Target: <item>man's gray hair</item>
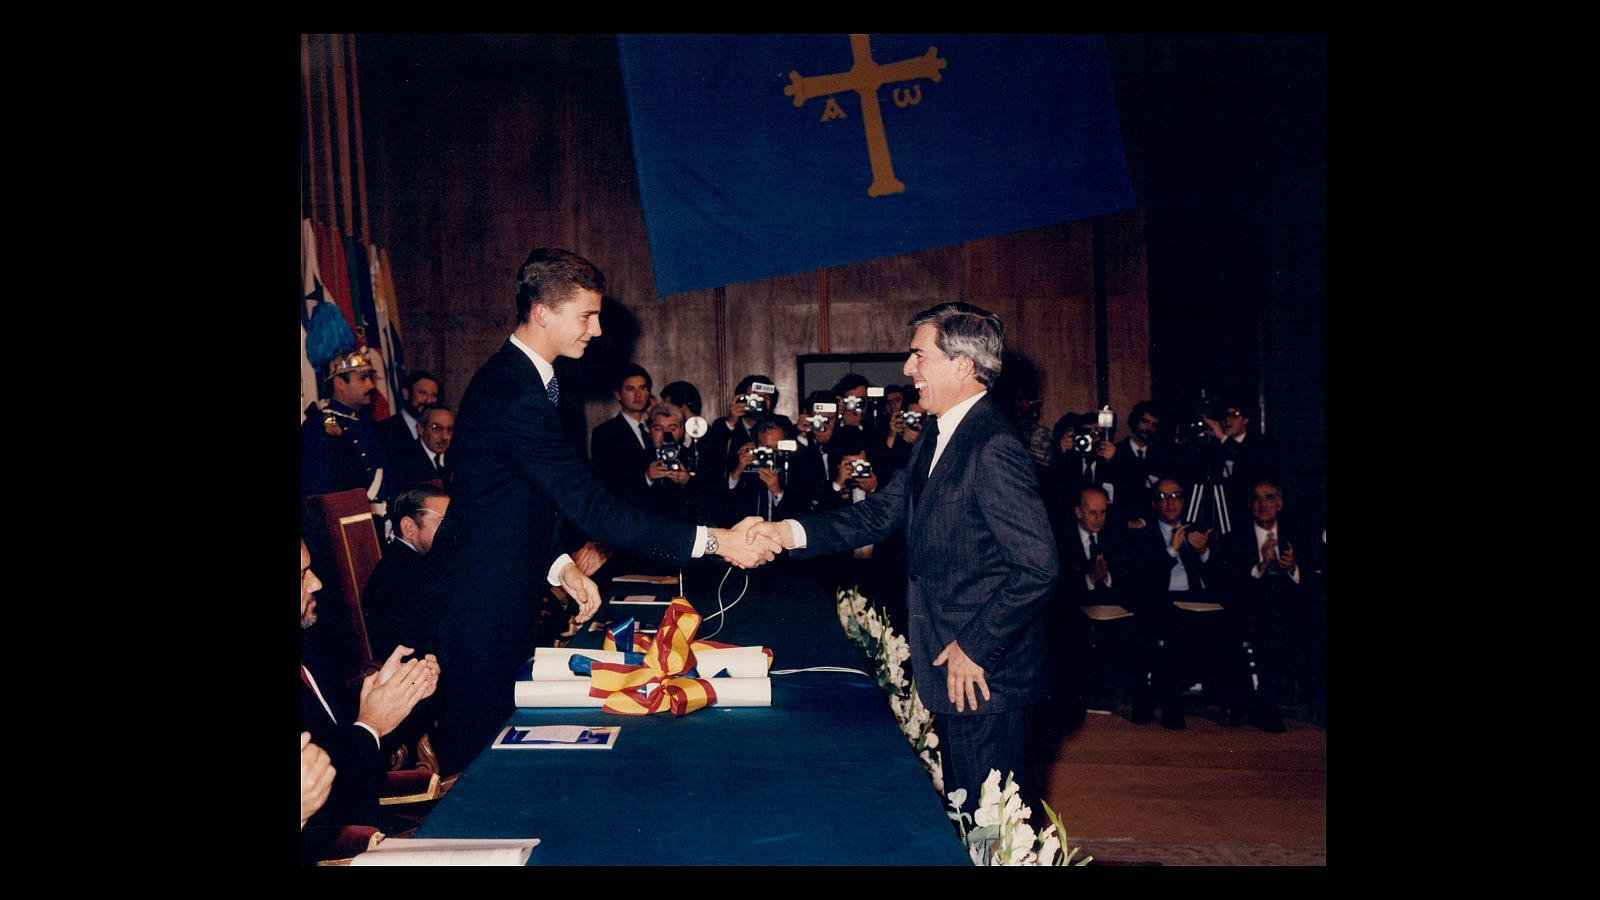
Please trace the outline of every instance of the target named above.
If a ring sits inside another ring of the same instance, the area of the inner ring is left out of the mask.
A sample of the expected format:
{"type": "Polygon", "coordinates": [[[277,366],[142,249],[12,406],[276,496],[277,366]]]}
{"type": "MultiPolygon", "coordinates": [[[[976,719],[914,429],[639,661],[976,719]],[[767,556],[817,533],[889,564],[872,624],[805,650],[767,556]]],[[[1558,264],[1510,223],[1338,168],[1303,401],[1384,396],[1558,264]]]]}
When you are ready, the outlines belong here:
{"type": "Polygon", "coordinates": [[[913,328],[932,323],[935,327],[937,347],[948,357],[967,357],[974,365],[974,375],[987,389],[992,387],[1002,371],[1004,347],[1004,325],[998,317],[984,309],[963,302],[947,302],[928,309],[915,315],[907,324],[913,328]]]}
{"type": "Polygon", "coordinates": [[[669,402],[661,401],[651,408],[645,420],[647,424],[652,422],[657,416],[676,418],[682,425],[686,420],[684,411],[678,406],[669,402]]]}

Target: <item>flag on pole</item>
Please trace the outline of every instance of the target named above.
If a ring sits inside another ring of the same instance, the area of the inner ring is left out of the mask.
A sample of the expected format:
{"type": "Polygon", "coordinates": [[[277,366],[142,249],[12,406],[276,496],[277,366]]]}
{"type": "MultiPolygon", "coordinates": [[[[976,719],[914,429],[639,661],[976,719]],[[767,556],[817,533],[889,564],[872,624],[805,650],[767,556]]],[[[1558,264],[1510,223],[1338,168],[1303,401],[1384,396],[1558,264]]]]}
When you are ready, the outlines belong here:
{"type": "Polygon", "coordinates": [[[354,342],[355,315],[351,299],[348,265],[342,240],[327,224],[312,222],[316,238],[325,301],[333,303],[344,319],[346,327],[350,329],[352,342],[345,350],[356,349],[354,342]]]}
{"type": "Polygon", "coordinates": [[[302,342],[302,422],[306,406],[320,398],[321,373],[326,364],[336,355],[356,348],[355,337],[333,297],[334,293],[322,279],[319,246],[326,246],[323,236],[326,231],[307,219],[302,219],[302,342]],[[310,381],[306,381],[309,370],[310,381]]]}
{"type": "Polygon", "coordinates": [[[405,376],[398,311],[386,253],[374,244],[368,244],[367,248],[370,277],[378,330],[378,343],[388,363],[386,370],[386,384],[391,402],[401,396],[400,389],[405,376]]]}
{"type": "Polygon", "coordinates": [[[1096,35],[619,35],[630,127],[658,293],[666,295],[920,250],[1110,213],[1134,205],[1102,36],[1096,35]]]}

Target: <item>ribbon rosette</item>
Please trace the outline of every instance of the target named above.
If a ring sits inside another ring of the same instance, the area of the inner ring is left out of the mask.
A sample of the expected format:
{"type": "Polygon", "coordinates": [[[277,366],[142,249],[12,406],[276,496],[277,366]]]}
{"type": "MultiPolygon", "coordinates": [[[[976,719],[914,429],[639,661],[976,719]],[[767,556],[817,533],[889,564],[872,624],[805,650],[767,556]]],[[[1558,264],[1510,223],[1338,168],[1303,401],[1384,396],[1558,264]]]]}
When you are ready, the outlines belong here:
{"type": "Polygon", "coordinates": [[[694,642],[693,638],[702,618],[685,598],[673,598],[664,614],[654,640],[647,635],[635,634],[631,618],[607,630],[603,648],[628,652],[629,663],[590,662],[590,696],[604,700],[603,709],[607,712],[628,715],[645,715],[670,710],[676,717],[716,703],[716,693],[710,679],[700,678],[695,670],[695,650],[734,646],[710,641],[694,642]],[[631,664],[635,652],[643,657],[639,664],[631,664]]]}

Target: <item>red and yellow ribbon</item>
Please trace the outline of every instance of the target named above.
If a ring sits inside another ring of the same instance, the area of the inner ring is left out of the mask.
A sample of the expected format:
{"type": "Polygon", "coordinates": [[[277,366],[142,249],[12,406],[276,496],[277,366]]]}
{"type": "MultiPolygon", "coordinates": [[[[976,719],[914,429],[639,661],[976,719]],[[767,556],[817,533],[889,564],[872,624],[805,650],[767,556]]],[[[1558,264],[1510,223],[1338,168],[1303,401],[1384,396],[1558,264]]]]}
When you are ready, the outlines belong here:
{"type": "MultiPolygon", "coordinates": [[[[653,641],[648,635],[633,633],[629,650],[645,655],[642,665],[596,662],[591,665],[589,696],[604,699],[603,709],[608,712],[627,715],[645,715],[670,710],[676,717],[716,703],[716,694],[710,679],[685,676],[695,667],[695,649],[726,648],[734,645],[708,641],[694,642],[693,637],[701,622],[701,617],[684,597],[671,600],[653,641]]],[[[608,630],[604,642],[604,650],[618,650],[616,636],[608,630]]]]}

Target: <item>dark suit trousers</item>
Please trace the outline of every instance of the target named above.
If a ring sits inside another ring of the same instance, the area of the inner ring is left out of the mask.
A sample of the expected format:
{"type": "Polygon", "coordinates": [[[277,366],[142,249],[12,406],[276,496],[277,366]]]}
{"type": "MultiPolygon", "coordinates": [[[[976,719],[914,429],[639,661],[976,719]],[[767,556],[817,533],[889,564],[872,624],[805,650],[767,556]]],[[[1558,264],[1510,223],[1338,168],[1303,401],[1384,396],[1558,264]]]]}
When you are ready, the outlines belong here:
{"type": "Polygon", "coordinates": [[[983,784],[991,768],[1000,770],[1002,788],[1008,772],[1013,774],[1023,802],[1036,812],[1030,821],[1037,823],[1045,817],[1038,800],[1046,794],[1046,768],[1036,742],[1028,739],[1036,719],[1039,704],[1035,703],[1003,712],[980,715],[935,715],[935,729],[940,739],[944,792],[948,794],[959,788],[967,789],[967,798],[961,810],[970,814],[977,808],[983,784]]]}

